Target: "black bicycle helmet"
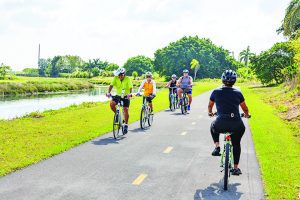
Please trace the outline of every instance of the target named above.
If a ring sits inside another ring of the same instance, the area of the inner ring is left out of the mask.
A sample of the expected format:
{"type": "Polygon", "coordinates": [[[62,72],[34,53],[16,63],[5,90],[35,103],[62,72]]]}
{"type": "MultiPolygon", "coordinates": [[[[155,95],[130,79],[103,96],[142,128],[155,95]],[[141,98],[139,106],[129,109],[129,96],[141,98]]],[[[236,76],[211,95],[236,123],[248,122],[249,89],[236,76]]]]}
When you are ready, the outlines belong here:
{"type": "Polygon", "coordinates": [[[222,77],[222,82],[226,85],[232,85],[236,82],[237,76],[236,72],[232,70],[225,70],[227,71],[223,72],[222,77]]]}

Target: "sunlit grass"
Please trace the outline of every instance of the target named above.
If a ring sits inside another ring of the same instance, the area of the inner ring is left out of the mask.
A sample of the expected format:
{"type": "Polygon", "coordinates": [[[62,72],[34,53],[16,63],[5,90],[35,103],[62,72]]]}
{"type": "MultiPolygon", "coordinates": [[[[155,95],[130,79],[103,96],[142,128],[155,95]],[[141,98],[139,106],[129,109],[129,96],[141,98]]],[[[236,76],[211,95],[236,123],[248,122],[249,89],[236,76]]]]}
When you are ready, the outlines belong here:
{"type": "MultiPolygon", "coordinates": [[[[286,108],[283,104],[278,110],[262,100],[266,98],[266,94],[271,95],[265,90],[269,90],[272,88],[255,89],[251,89],[244,87],[243,92],[253,117],[249,120],[255,146],[256,152],[260,165],[263,180],[268,199],[276,200],[279,199],[296,199],[300,191],[300,139],[294,136],[297,131],[295,128],[285,122],[277,116],[277,112],[286,111],[286,108]]],[[[275,95],[276,90],[274,92],[275,95]]]]}

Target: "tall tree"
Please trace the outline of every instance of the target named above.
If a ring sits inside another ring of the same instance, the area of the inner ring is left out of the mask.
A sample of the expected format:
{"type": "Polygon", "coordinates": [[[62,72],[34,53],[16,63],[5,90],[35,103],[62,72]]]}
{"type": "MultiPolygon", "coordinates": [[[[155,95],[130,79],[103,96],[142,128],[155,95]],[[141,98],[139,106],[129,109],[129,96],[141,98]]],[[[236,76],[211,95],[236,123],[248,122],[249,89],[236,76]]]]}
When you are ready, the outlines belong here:
{"type": "Polygon", "coordinates": [[[191,69],[194,69],[194,80],[196,80],[197,71],[199,70],[200,66],[199,60],[198,62],[196,59],[193,59],[190,64],[191,64],[191,69]]]}
{"type": "Polygon", "coordinates": [[[177,41],[171,43],[167,46],[161,49],[158,49],[155,53],[155,57],[154,61],[155,69],[159,74],[167,76],[171,76],[173,74],[182,74],[182,70],[190,68],[191,61],[194,59],[201,61],[201,67],[199,70],[198,77],[203,78],[219,78],[225,69],[231,69],[235,70],[239,66],[239,62],[238,62],[231,56],[229,51],[215,45],[208,39],[201,39],[196,36],[194,37],[184,37],[177,41]]]}
{"type": "Polygon", "coordinates": [[[241,63],[243,61],[245,64],[247,68],[248,66],[250,57],[256,55],[253,53],[251,53],[250,48],[250,46],[247,46],[247,48],[241,52],[240,51],[239,57],[240,55],[240,59],[241,63]]]}
{"type": "Polygon", "coordinates": [[[285,16],[283,22],[281,26],[277,31],[278,33],[282,33],[283,31],[283,35],[289,37],[293,38],[299,34],[300,24],[300,0],[292,0],[289,5],[286,9],[285,16]]]}
{"type": "Polygon", "coordinates": [[[56,56],[52,59],[51,63],[51,67],[50,74],[51,77],[58,77],[59,75],[59,69],[60,71],[59,66],[59,62],[61,58],[61,56],[56,56]]]}
{"type": "Polygon", "coordinates": [[[137,71],[139,76],[143,74],[148,71],[152,72],[154,67],[152,59],[145,56],[143,56],[139,55],[139,56],[132,57],[128,59],[126,63],[125,63],[123,67],[125,68],[128,74],[132,74],[133,71],[137,71]]]}
{"type": "Polygon", "coordinates": [[[39,76],[45,77],[43,76],[49,76],[50,74],[48,72],[51,67],[51,60],[50,58],[46,59],[43,58],[39,59],[39,66],[38,70],[39,72],[39,76]]]}
{"type": "Polygon", "coordinates": [[[9,71],[11,71],[11,67],[7,65],[4,65],[3,62],[0,66],[0,79],[5,79],[5,78],[9,71]]]}
{"type": "Polygon", "coordinates": [[[278,84],[295,75],[297,71],[297,67],[293,59],[295,53],[291,47],[289,42],[284,42],[280,43],[277,43],[270,49],[261,53],[260,55],[251,57],[252,68],[256,74],[258,79],[264,84],[268,84],[274,81],[278,84]]]}

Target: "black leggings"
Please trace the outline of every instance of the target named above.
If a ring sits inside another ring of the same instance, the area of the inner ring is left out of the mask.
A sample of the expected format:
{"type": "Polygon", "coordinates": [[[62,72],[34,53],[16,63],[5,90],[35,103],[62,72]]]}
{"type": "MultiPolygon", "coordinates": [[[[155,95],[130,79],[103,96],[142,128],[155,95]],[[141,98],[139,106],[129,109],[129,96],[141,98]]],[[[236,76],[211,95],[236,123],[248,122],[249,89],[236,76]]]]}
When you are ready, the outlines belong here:
{"type": "Polygon", "coordinates": [[[233,150],[234,164],[238,164],[240,159],[241,149],[240,142],[243,135],[245,131],[245,127],[243,121],[239,119],[238,120],[226,119],[217,119],[211,123],[211,134],[213,138],[214,142],[219,142],[219,139],[220,133],[230,132],[234,133],[231,136],[231,140],[233,148],[233,150]]]}

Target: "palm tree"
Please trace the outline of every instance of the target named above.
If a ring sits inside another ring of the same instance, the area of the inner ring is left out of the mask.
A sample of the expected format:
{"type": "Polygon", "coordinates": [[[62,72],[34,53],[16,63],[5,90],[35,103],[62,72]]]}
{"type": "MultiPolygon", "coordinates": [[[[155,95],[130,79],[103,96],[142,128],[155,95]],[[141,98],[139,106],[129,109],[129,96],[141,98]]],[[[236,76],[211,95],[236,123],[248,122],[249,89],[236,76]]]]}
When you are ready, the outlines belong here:
{"type": "Polygon", "coordinates": [[[254,55],[254,53],[251,53],[250,50],[250,46],[248,46],[247,49],[246,49],[241,52],[240,51],[239,57],[240,55],[240,59],[241,63],[243,60],[246,66],[247,67],[248,67],[249,59],[250,57],[254,55]]]}
{"type": "Polygon", "coordinates": [[[197,59],[193,59],[190,64],[191,65],[191,69],[194,69],[194,81],[196,78],[196,76],[198,69],[199,71],[200,65],[199,61],[195,60],[197,59]]]}
{"type": "Polygon", "coordinates": [[[279,33],[283,32],[283,35],[289,37],[293,38],[294,37],[297,35],[297,32],[300,28],[300,0],[292,0],[286,10],[286,11],[282,26],[276,31],[279,33]]]}

